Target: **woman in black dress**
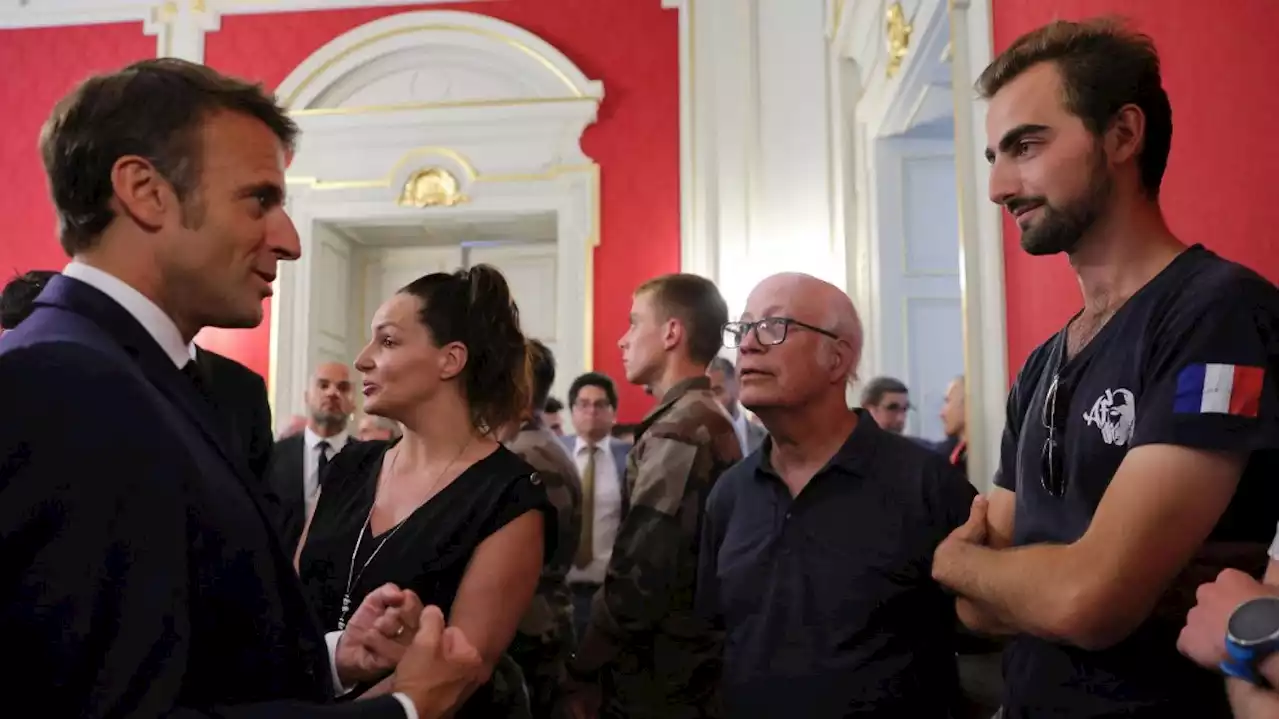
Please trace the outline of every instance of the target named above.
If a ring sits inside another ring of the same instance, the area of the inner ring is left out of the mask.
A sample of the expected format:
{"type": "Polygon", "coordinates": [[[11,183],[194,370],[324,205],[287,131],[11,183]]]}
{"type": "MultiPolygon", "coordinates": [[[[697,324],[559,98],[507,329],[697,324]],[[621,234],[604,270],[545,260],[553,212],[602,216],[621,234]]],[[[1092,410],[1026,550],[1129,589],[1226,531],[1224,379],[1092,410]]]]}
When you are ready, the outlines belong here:
{"type": "MultiPolygon", "coordinates": [[[[401,422],[405,435],[396,441],[350,443],[326,468],[321,491],[296,556],[300,577],[326,631],[341,629],[368,593],[389,582],[416,592],[425,605],[436,605],[471,640],[491,672],[515,634],[519,620],[531,603],[556,516],[533,469],[494,439],[493,431],[518,418],[528,403],[527,346],[506,281],[496,269],[482,264],[465,271],[431,274],[414,281],[382,305],[373,318],[373,339],[354,362],[364,379],[365,411],[401,422]]],[[[494,703],[491,683],[484,684],[466,702],[457,716],[506,716],[494,703]]],[[[389,679],[370,691],[388,690],[389,679]]]]}

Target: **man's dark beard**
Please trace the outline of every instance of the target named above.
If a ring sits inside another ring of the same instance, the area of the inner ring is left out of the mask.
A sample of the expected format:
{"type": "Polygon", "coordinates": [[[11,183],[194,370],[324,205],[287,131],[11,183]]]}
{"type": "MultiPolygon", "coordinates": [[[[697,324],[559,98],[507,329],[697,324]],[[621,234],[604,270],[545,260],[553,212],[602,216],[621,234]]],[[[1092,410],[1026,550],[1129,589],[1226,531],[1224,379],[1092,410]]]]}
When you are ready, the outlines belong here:
{"type": "Polygon", "coordinates": [[[1024,251],[1033,256],[1039,256],[1073,252],[1085,235],[1096,223],[1105,211],[1112,187],[1111,177],[1106,171],[1101,157],[1096,157],[1091,179],[1085,194],[1061,209],[1049,204],[1045,198],[1017,198],[1005,204],[1012,207],[1036,202],[1041,203],[1041,219],[1021,233],[1020,243],[1024,251]]]}
{"type": "Polygon", "coordinates": [[[320,410],[312,411],[311,418],[316,424],[327,429],[335,431],[340,431],[345,428],[349,418],[345,413],[320,410]]]}

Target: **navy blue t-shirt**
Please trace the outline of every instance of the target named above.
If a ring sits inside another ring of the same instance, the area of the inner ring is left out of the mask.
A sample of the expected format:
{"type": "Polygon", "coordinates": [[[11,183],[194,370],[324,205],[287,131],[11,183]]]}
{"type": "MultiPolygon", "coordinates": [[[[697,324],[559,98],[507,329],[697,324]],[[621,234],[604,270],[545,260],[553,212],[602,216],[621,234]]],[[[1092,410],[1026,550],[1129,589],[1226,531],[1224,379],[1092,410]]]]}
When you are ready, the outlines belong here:
{"type": "MultiPolygon", "coordinates": [[[[1249,459],[1232,503],[1209,537],[1209,541],[1258,542],[1260,560],[1275,531],[1277,500],[1277,288],[1260,276],[1197,245],[1188,249],[1131,298],[1074,358],[1065,359],[1065,329],[1035,350],[1024,365],[1009,398],[997,486],[1016,492],[1014,545],[1075,542],[1085,532],[1112,477],[1131,448],[1151,443],[1248,453],[1249,459]],[[1065,485],[1052,495],[1045,485],[1043,453],[1050,418],[1058,428],[1065,485]],[[1056,417],[1048,418],[1044,406],[1055,376],[1059,382],[1056,417]]],[[[1103,651],[1089,651],[1026,635],[1017,636],[1007,649],[1004,662],[1006,715],[1010,717],[1068,716],[1080,719],[1099,717],[1229,716],[1221,678],[1196,666],[1176,651],[1179,622],[1154,616],[1123,641],[1103,651]]]]}

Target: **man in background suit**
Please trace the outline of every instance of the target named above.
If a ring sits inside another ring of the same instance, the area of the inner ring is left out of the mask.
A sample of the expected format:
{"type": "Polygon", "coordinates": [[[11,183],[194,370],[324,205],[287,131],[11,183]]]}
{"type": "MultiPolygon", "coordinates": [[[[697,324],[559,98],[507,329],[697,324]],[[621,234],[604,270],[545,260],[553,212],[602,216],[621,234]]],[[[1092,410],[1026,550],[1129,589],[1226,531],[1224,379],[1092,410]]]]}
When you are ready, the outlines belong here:
{"type": "Polygon", "coordinates": [[[354,407],[353,387],[348,366],[335,362],[320,363],[313,373],[305,395],[309,422],[302,432],[285,438],[276,443],[271,459],[270,486],[279,503],[278,526],[284,546],[291,555],[297,547],[307,518],[320,490],[325,467],[346,445],[351,439],[348,427],[354,407]]]}
{"type": "Polygon", "coordinates": [[[768,432],[758,420],[748,414],[739,401],[740,387],[733,362],[721,356],[717,356],[709,365],[707,375],[710,380],[712,392],[729,415],[740,444],[743,456],[748,456],[762,444],[768,432]]]}
{"type": "Polygon", "coordinates": [[[48,270],[33,270],[13,277],[0,292],[0,332],[12,330],[28,317],[34,308],[34,302],[49,280],[58,273],[48,270]]]}
{"type": "Polygon", "coordinates": [[[602,585],[616,536],[629,500],[626,482],[626,459],[630,446],[611,436],[618,403],[616,388],[609,376],[590,371],[574,380],[568,394],[572,421],[577,435],[559,438],[576,463],[582,483],[582,520],[577,555],[567,577],[573,600],[575,631],[580,638],[585,631],[590,614],[592,598],[602,585]]]}
{"type": "MultiPolygon", "coordinates": [[[[247,463],[253,477],[264,481],[272,444],[270,410],[265,383],[259,375],[238,362],[197,346],[192,342],[189,347],[203,380],[202,385],[208,388],[208,399],[220,413],[231,451],[247,463]]],[[[37,297],[51,278],[57,275],[57,271],[33,270],[13,278],[0,293],[0,329],[13,330],[34,311],[37,297]]]]}
{"type": "Polygon", "coordinates": [[[445,629],[438,609],[423,610],[413,595],[387,584],[363,602],[346,631],[323,636],[257,496],[257,482],[228,448],[213,409],[203,397],[188,344],[203,326],[250,327],[260,324],[277,261],[299,257],[299,236],[283,209],[284,169],[297,130],[293,122],[260,88],[222,76],[204,65],[159,58],[87,80],[57,105],[41,136],[41,150],[70,265],[42,291],[30,316],[0,342],[0,394],[6,402],[6,421],[0,424],[0,633],[21,657],[4,677],[37,704],[41,716],[315,717],[340,716],[423,719],[446,715],[477,677],[480,657],[459,633],[445,629]],[[340,687],[376,680],[395,667],[393,695],[327,708],[340,687]]]}
{"type": "Polygon", "coordinates": [[[270,491],[266,484],[273,443],[270,407],[266,385],[262,376],[237,361],[193,344],[193,358],[209,388],[208,398],[217,410],[228,432],[228,439],[233,452],[245,458],[252,476],[261,482],[264,490],[270,491]]]}

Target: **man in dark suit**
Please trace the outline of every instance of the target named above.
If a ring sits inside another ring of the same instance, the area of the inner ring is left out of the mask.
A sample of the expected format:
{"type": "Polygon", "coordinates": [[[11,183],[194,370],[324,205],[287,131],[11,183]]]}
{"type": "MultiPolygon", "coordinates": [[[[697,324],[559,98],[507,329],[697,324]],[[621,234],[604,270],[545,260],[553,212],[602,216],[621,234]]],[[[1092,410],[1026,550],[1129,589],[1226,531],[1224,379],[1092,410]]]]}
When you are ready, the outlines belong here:
{"type": "Polygon", "coordinates": [[[364,601],[345,631],[323,636],[259,500],[257,483],[227,446],[213,409],[201,395],[188,344],[202,326],[250,327],[260,323],[277,261],[297,259],[300,239],[283,209],[284,169],[297,127],[260,89],[183,61],[161,58],[88,80],[59,103],[41,135],[41,151],[61,226],[60,242],[72,261],[42,292],[30,317],[0,341],[0,394],[6,404],[0,439],[0,634],[21,658],[6,671],[5,681],[32,699],[42,716],[221,717],[362,717],[426,719],[445,715],[476,677],[479,654],[432,609],[423,610],[413,595],[388,584],[364,601]],[[376,680],[395,667],[393,695],[328,707],[340,687],[376,680]]]}
{"type": "MultiPolygon", "coordinates": [[[[191,352],[209,395],[207,399],[216,407],[223,422],[230,448],[236,456],[245,459],[254,478],[264,480],[271,453],[272,443],[270,408],[265,383],[261,376],[236,361],[191,343],[191,352]]],[[[0,293],[0,330],[13,330],[34,311],[36,299],[50,279],[59,273],[47,270],[33,270],[13,278],[0,293]]]]}
{"type": "Polygon", "coordinates": [[[317,366],[310,379],[305,395],[308,420],[303,432],[279,440],[273,449],[269,472],[269,486],[278,505],[277,525],[286,549],[291,555],[297,547],[308,516],[318,496],[326,466],[351,440],[348,427],[354,406],[354,391],[347,365],[335,362],[324,362],[317,366]]]}
{"type": "Polygon", "coordinates": [[[252,476],[265,484],[273,445],[271,414],[266,384],[260,375],[239,362],[193,344],[195,360],[203,378],[209,385],[208,398],[217,410],[227,430],[230,449],[238,456],[245,458],[252,476]]]}

